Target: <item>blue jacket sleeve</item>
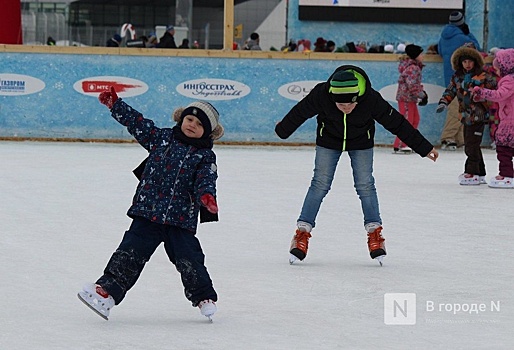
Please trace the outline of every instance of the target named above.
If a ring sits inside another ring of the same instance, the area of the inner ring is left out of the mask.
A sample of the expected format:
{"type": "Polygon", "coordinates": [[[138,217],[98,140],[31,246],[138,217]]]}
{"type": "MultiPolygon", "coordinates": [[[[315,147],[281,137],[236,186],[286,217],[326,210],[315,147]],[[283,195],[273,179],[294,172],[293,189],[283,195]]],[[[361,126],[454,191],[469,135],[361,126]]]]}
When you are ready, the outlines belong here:
{"type": "Polygon", "coordinates": [[[150,151],[159,140],[163,130],[155,126],[152,120],[144,118],[142,114],[130,106],[120,99],[118,99],[111,110],[112,117],[122,125],[126,126],[128,131],[136,140],[140,144],[147,150],[150,151]]]}

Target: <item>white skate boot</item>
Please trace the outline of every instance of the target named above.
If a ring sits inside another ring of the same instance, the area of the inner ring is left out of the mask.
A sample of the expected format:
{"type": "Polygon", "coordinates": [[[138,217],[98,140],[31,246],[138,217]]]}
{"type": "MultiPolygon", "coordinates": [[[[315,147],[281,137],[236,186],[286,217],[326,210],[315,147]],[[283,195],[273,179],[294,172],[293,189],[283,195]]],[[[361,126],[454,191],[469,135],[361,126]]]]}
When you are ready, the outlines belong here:
{"type": "Polygon", "coordinates": [[[198,306],[200,309],[202,315],[207,317],[211,323],[213,314],[217,311],[217,308],[215,302],[210,299],[207,300],[204,300],[199,303],[198,306]]]}
{"type": "Polygon", "coordinates": [[[106,320],[108,320],[110,309],[115,305],[115,301],[101,286],[91,283],[84,285],[83,290],[78,293],[77,295],[79,299],[96,313],[100,316],[106,320]]]}
{"type": "Polygon", "coordinates": [[[469,185],[473,186],[474,185],[480,185],[480,177],[477,175],[470,174],[466,173],[464,173],[458,176],[458,178],[459,184],[462,185],[468,186],[469,185]]]}
{"type": "Polygon", "coordinates": [[[504,177],[500,175],[498,175],[490,180],[488,186],[492,188],[507,188],[511,189],[514,188],[514,178],[508,177],[504,177]]]}

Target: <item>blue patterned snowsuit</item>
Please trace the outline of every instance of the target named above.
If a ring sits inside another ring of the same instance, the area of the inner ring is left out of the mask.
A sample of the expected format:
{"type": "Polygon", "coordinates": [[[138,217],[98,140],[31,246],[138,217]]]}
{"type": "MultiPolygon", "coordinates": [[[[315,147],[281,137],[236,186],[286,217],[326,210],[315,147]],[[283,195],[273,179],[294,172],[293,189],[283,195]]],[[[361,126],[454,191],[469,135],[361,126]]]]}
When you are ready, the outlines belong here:
{"type": "Polygon", "coordinates": [[[136,282],[146,263],[157,248],[162,242],[170,260],[181,274],[186,297],[195,306],[201,301],[207,299],[218,300],[204,262],[204,256],[199,242],[195,235],[200,207],[200,197],[204,194],[209,193],[216,197],[215,183],[217,178],[216,157],[211,148],[198,148],[175,139],[172,128],[157,128],[152,120],[148,119],[118,98],[111,110],[112,117],[122,124],[149,153],[148,160],[137,188],[132,204],[127,213],[133,220],[130,229],[126,231],[122,241],[105,268],[104,274],[96,283],[102,286],[114,299],[117,305],[122,301],[126,293],[136,282]]]}

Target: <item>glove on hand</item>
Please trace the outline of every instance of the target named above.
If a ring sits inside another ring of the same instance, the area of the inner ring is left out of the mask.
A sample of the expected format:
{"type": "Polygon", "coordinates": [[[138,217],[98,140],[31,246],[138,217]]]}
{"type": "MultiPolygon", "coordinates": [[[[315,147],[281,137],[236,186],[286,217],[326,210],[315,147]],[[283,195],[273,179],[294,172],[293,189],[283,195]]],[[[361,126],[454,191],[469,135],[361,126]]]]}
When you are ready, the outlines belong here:
{"type": "Polygon", "coordinates": [[[436,113],[440,113],[444,111],[446,109],[446,105],[442,103],[440,103],[437,108],[436,111],[436,113]]]}
{"type": "Polygon", "coordinates": [[[472,90],[472,98],[474,102],[477,102],[483,100],[482,93],[482,91],[480,87],[478,86],[474,86],[472,90]]]}
{"type": "Polygon", "coordinates": [[[214,214],[218,213],[218,207],[216,201],[216,200],[212,194],[203,194],[200,199],[203,206],[205,206],[210,213],[214,214]]]}
{"type": "Polygon", "coordinates": [[[113,105],[117,101],[118,97],[114,88],[115,87],[111,87],[110,91],[107,91],[100,93],[99,98],[98,96],[99,101],[110,109],[112,109],[113,105]]]}
{"type": "Polygon", "coordinates": [[[424,91],[421,92],[423,93],[419,94],[423,96],[420,96],[421,99],[418,103],[419,106],[426,106],[428,103],[428,96],[426,92],[424,91]]]}

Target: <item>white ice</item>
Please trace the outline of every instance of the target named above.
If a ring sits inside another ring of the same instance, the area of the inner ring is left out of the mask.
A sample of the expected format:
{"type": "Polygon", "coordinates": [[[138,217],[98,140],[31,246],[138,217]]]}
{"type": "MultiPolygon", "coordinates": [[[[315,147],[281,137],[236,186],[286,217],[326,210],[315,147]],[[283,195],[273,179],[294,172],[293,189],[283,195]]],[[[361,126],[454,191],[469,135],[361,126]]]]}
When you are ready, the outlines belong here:
{"type": "MultiPolygon", "coordinates": [[[[288,264],[290,239],[312,174],[314,147],[249,147],[215,146],[219,166],[218,195],[220,222],[200,225],[198,235],[206,255],[206,263],[219,296],[218,309],[212,324],[185,300],[179,276],[160,246],[126,299],[111,311],[110,321],[104,321],[81,303],[76,295],[84,283],[96,281],[131,221],[125,214],[137,183],[131,171],[147,154],[136,144],[0,142],[0,189],[1,197],[0,226],[0,349],[309,349],[511,349],[514,342],[514,282],[511,256],[514,249],[513,215],[514,190],[457,185],[457,176],[463,171],[464,151],[442,152],[436,164],[416,155],[393,155],[390,148],[376,148],[374,167],[388,254],[382,267],[369,257],[359,201],[354,190],[347,155],[343,153],[332,188],[322,206],[305,261],[292,265],[288,264]],[[384,298],[399,297],[388,293],[414,293],[417,307],[398,298],[393,311],[384,309],[384,298]],[[414,325],[391,325],[391,320],[410,323],[414,315],[414,325]]],[[[489,178],[497,174],[498,166],[494,150],[483,150],[489,178]]]]}

